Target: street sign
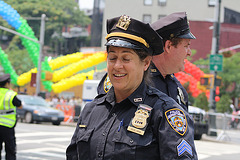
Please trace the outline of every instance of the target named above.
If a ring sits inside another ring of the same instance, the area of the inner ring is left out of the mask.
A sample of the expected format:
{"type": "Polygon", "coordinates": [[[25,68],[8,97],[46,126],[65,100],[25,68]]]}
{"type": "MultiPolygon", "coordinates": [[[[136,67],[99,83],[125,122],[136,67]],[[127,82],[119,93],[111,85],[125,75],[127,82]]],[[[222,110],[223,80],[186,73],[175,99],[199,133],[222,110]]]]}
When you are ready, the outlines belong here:
{"type": "Polygon", "coordinates": [[[210,55],[210,60],[209,65],[210,63],[209,67],[210,65],[210,71],[222,71],[223,69],[223,55],[218,54],[216,55],[210,55]]]}

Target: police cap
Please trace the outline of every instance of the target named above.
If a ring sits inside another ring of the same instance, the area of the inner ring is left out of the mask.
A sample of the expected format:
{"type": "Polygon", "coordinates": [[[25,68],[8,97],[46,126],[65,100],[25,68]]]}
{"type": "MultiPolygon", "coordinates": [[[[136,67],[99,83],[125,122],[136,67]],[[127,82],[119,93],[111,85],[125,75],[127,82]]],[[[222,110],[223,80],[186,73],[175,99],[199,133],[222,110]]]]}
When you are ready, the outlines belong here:
{"type": "Polygon", "coordinates": [[[107,42],[104,46],[112,46],[128,48],[135,49],[142,49],[146,50],[149,55],[154,55],[161,54],[163,51],[163,44],[162,39],[157,33],[157,32],[152,29],[149,24],[144,23],[129,17],[130,16],[123,15],[123,16],[110,19],[107,20],[107,37],[106,35],[107,42]]]}
{"type": "Polygon", "coordinates": [[[10,74],[3,74],[5,75],[1,75],[0,78],[0,84],[3,84],[7,82],[8,81],[10,81],[10,74]]]}
{"type": "Polygon", "coordinates": [[[178,38],[191,39],[196,39],[196,37],[190,32],[189,23],[187,19],[187,15],[186,12],[176,12],[178,13],[174,13],[160,19],[152,24],[151,25],[154,30],[164,39],[178,38]]]}

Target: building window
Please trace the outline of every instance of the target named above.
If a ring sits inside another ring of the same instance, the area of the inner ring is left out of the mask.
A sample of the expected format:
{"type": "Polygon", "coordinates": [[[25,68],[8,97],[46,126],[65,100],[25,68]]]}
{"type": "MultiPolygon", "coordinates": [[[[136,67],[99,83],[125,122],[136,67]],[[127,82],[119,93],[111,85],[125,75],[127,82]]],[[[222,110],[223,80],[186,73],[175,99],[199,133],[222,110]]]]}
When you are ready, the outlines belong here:
{"type": "Polygon", "coordinates": [[[144,14],[143,17],[143,22],[146,23],[151,23],[151,15],[149,14],[144,14]]]}
{"type": "Polygon", "coordinates": [[[158,0],[159,7],[160,6],[166,6],[166,4],[167,0],[158,0]]]}
{"type": "Polygon", "coordinates": [[[158,19],[160,19],[166,16],[167,15],[158,15],[158,19]]]}
{"type": "Polygon", "coordinates": [[[144,5],[152,5],[153,1],[154,0],[144,0],[144,5]]]}
{"type": "Polygon", "coordinates": [[[216,0],[208,0],[208,6],[210,7],[214,7],[216,4],[216,0]]]}

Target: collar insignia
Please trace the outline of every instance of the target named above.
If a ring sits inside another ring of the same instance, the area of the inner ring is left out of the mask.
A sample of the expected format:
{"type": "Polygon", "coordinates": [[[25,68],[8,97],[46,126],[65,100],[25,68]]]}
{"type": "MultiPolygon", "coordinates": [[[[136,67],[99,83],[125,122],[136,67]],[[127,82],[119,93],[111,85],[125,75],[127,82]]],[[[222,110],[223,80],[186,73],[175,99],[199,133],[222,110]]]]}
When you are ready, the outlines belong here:
{"type": "Polygon", "coordinates": [[[151,69],[151,72],[157,72],[157,70],[155,69],[151,69]]]}
{"type": "Polygon", "coordinates": [[[182,104],[183,102],[185,106],[186,104],[186,102],[185,101],[183,92],[180,87],[177,88],[178,92],[178,93],[182,102],[182,104]]]}
{"type": "Polygon", "coordinates": [[[187,129],[187,122],[186,117],[183,111],[179,109],[175,108],[174,109],[170,109],[167,111],[165,113],[166,118],[171,127],[179,134],[182,136],[184,135],[187,129]]]}
{"type": "Polygon", "coordinates": [[[121,16],[116,26],[116,27],[120,28],[124,30],[127,30],[131,21],[130,17],[128,16],[125,15],[121,16]]]}
{"type": "Polygon", "coordinates": [[[142,98],[134,98],[134,102],[142,102],[142,98]]]}
{"type": "Polygon", "coordinates": [[[140,104],[137,109],[135,113],[135,115],[130,122],[129,126],[128,126],[127,130],[141,135],[144,135],[146,129],[149,121],[149,118],[148,117],[150,116],[152,108],[149,106],[144,104],[140,104]]]}
{"type": "Polygon", "coordinates": [[[104,90],[106,93],[110,90],[110,89],[112,86],[112,85],[108,76],[109,75],[107,75],[104,81],[104,86],[103,84],[104,90]]]}

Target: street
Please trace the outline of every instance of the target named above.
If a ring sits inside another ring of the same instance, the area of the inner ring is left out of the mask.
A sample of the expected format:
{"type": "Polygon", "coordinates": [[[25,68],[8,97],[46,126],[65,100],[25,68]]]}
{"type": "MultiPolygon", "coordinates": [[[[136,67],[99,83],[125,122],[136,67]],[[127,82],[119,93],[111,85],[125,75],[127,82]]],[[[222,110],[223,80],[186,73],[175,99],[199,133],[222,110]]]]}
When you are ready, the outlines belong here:
{"type": "MultiPolygon", "coordinates": [[[[15,131],[16,131],[17,145],[17,159],[20,160],[65,160],[65,154],[66,148],[70,142],[72,136],[75,128],[76,127],[63,125],[57,126],[45,123],[39,124],[30,124],[22,123],[18,122],[15,131]]],[[[240,157],[240,143],[233,143],[221,142],[213,141],[204,136],[203,135],[203,139],[195,142],[196,147],[199,159],[200,160],[223,160],[236,159],[236,157],[240,157]]],[[[3,152],[2,156],[5,156],[5,153],[3,152]]],[[[238,140],[239,142],[240,136],[238,140]]]]}

